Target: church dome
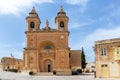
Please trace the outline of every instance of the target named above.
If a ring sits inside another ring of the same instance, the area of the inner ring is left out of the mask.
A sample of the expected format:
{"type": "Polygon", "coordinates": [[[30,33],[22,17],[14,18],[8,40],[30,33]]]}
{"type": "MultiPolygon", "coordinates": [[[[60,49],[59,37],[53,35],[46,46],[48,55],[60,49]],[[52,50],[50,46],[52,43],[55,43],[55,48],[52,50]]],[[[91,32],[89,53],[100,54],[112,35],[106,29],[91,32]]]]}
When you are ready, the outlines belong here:
{"type": "Polygon", "coordinates": [[[67,17],[66,14],[66,13],[61,5],[60,11],[57,13],[57,17],[67,17]]]}
{"type": "Polygon", "coordinates": [[[33,7],[27,18],[29,17],[34,18],[32,17],[36,18],[35,17],[39,18],[38,14],[35,9],[35,7],[33,7]]]}

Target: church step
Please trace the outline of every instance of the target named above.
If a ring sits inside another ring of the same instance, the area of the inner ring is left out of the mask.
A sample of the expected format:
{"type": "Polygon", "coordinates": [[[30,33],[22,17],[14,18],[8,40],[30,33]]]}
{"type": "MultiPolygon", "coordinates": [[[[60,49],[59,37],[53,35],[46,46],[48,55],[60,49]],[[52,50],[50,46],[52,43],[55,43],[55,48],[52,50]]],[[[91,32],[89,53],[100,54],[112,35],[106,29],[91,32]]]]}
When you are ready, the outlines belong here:
{"type": "Polygon", "coordinates": [[[53,72],[39,72],[41,73],[37,73],[36,75],[41,76],[53,76],[53,72]]]}

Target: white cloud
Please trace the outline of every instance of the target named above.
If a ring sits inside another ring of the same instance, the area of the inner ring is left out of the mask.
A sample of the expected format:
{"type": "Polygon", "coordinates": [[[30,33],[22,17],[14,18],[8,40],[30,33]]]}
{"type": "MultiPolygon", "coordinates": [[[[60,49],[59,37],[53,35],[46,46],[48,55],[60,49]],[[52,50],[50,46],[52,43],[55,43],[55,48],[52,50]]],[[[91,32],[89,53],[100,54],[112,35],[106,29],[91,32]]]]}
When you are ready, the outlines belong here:
{"type": "Polygon", "coordinates": [[[75,22],[69,26],[70,28],[71,29],[80,27],[80,24],[75,22]]]}
{"type": "Polygon", "coordinates": [[[88,19],[90,18],[86,19],[86,21],[81,21],[77,22],[75,21],[71,24],[69,26],[70,29],[74,29],[87,26],[92,24],[96,21],[91,19],[88,19]]]}
{"type": "Polygon", "coordinates": [[[79,9],[80,13],[84,13],[86,11],[87,7],[84,6],[80,7],[80,11],[79,9]]]}
{"type": "Polygon", "coordinates": [[[34,3],[39,3],[40,4],[48,2],[49,3],[53,3],[53,0],[11,0],[13,1],[9,0],[0,0],[0,14],[10,14],[19,15],[19,13],[23,11],[27,8],[31,6],[33,6],[34,3]]]}
{"type": "Polygon", "coordinates": [[[18,50],[7,50],[5,51],[0,51],[1,55],[0,54],[0,58],[5,57],[11,57],[11,54],[16,58],[22,59],[23,57],[23,52],[18,50]]]}
{"type": "Polygon", "coordinates": [[[80,6],[78,10],[81,12],[79,13],[84,13],[86,11],[88,2],[90,0],[66,0],[66,3],[73,5],[79,5],[80,6]]]}
{"type": "Polygon", "coordinates": [[[5,57],[11,57],[10,54],[12,53],[14,57],[18,58],[22,58],[23,56],[23,49],[25,46],[25,42],[21,43],[17,43],[11,44],[6,44],[0,43],[1,47],[0,45],[0,54],[1,52],[0,58],[5,57]]]}
{"type": "Polygon", "coordinates": [[[98,29],[84,38],[81,42],[82,43],[77,44],[79,43],[74,44],[72,47],[72,49],[78,49],[82,47],[84,47],[84,49],[87,59],[88,57],[87,61],[94,61],[94,59],[95,55],[93,50],[94,44],[95,41],[109,39],[116,38],[120,38],[120,26],[115,27],[110,29],[98,29]],[[90,56],[92,57],[89,57],[90,56]]]}
{"type": "MultiPolygon", "coordinates": [[[[98,29],[94,32],[89,35],[80,43],[81,45],[86,47],[87,48],[95,46],[94,45],[94,41],[101,40],[109,39],[116,38],[120,38],[120,27],[116,27],[113,29],[98,29]]],[[[76,47],[78,46],[77,44],[76,47]]]]}
{"type": "Polygon", "coordinates": [[[95,32],[90,35],[88,35],[87,39],[90,40],[100,40],[107,39],[120,37],[120,27],[114,27],[116,28],[108,29],[99,29],[95,31],[95,32]]]}
{"type": "Polygon", "coordinates": [[[17,43],[7,44],[0,43],[0,49],[3,48],[7,48],[20,47],[25,47],[25,41],[21,43],[17,43]]]}
{"type": "Polygon", "coordinates": [[[79,4],[83,6],[86,6],[88,2],[88,0],[67,0],[65,1],[69,4],[76,5],[74,4],[79,4]]]}

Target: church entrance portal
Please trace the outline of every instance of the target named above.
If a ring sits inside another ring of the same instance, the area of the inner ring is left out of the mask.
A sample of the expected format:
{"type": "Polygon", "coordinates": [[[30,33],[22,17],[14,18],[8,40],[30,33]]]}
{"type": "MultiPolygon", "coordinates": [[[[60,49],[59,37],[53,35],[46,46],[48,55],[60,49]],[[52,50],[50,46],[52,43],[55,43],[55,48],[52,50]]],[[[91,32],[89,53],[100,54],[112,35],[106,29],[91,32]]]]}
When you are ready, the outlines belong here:
{"type": "Polygon", "coordinates": [[[51,72],[50,66],[51,67],[49,63],[48,68],[48,72],[51,72]]]}
{"type": "Polygon", "coordinates": [[[45,60],[44,63],[44,72],[51,72],[52,70],[52,61],[48,59],[49,60],[45,60]]]}

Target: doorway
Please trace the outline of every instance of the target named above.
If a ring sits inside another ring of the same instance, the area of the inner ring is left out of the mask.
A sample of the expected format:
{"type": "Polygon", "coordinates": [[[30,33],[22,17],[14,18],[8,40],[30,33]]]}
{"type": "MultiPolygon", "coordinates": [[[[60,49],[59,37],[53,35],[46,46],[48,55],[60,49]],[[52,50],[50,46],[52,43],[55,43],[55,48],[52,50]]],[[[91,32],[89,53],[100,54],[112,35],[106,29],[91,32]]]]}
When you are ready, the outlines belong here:
{"type": "Polygon", "coordinates": [[[49,67],[51,67],[49,63],[48,66],[48,72],[51,72],[51,68],[49,67]]]}
{"type": "Polygon", "coordinates": [[[44,72],[51,72],[52,70],[52,66],[53,68],[52,63],[52,61],[48,59],[44,61],[44,72]]]}
{"type": "Polygon", "coordinates": [[[101,77],[108,77],[108,73],[109,69],[108,71],[108,65],[106,64],[104,65],[102,65],[101,68],[101,77]]]}

